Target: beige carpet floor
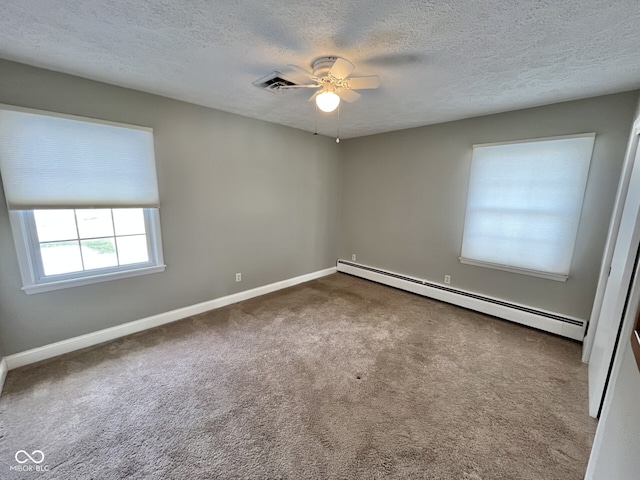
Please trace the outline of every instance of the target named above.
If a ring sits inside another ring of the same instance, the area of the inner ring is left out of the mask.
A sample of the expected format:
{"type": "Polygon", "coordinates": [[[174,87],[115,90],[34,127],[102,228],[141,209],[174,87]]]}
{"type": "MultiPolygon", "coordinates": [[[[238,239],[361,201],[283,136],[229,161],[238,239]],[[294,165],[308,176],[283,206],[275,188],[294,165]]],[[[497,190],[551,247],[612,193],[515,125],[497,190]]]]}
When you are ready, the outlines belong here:
{"type": "Polygon", "coordinates": [[[334,275],[95,347],[9,372],[0,404],[0,478],[85,479],[376,479],[386,478],[480,480],[507,479],[540,480],[570,480],[583,478],[596,423],[587,416],[586,366],[580,363],[580,344],[528,328],[342,274],[334,275]],[[17,450],[43,452],[45,472],[15,472],[17,450]]]}

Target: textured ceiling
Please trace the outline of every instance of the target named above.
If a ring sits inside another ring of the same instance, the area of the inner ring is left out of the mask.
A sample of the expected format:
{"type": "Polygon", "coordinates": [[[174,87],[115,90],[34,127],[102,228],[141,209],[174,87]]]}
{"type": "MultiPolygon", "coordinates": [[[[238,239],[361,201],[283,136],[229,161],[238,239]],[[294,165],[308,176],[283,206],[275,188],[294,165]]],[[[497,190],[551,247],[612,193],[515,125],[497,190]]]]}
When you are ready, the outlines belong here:
{"type": "MultiPolygon", "coordinates": [[[[305,88],[283,96],[254,87],[251,82],[292,62],[309,69],[312,59],[327,54],[345,57],[356,65],[355,75],[379,74],[383,86],[377,90],[362,91],[361,100],[341,106],[339,131],[343,139],[549,103],[640,88],[640,2],[636,0],[478,0],[423,1],[393,0],[334,0],[290,2],[279,0],[159,0],[0,0],[0,57],[153,93],[314,132],[316,111],[305,88]]],[[[318,133],[335,136],[337,121],[336,114],[318,114],[318,133]]]]}

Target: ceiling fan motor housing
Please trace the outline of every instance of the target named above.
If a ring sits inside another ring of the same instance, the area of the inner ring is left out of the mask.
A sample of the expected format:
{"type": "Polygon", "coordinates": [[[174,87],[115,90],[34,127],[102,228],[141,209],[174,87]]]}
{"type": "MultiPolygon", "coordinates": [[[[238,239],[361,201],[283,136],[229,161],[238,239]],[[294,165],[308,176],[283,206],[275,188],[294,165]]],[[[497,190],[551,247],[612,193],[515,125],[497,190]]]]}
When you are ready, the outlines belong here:
{"type": "Polygon", "coordinates": [[[312,69],[315,76],[319,78],[326,77],[334,64],[339,57],[335,56],[323,56],[319,57],[312,62],[312,69]]]}

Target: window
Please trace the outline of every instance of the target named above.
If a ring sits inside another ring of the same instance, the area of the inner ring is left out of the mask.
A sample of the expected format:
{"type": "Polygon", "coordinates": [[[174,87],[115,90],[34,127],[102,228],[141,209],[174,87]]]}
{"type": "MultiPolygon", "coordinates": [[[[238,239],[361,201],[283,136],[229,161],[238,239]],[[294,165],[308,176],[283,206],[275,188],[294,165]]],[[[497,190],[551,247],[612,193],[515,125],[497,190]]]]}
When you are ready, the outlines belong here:
{"type": "Polygon", "coordinates": [[[578,135],[496,144],[474,145],[461,255],[460,259],[462,263],[504,270],[566,282],[568,277],[578,228],[594,142],[595,134],[578,135]]]}
{"type": "Polygon", "coordinates": [[[152,131],[146,128],[5,106],[0,106],[0,168],[25,292],[34,293],[162,271],[164,267],[161,245],[157,187],[152,131]]]}

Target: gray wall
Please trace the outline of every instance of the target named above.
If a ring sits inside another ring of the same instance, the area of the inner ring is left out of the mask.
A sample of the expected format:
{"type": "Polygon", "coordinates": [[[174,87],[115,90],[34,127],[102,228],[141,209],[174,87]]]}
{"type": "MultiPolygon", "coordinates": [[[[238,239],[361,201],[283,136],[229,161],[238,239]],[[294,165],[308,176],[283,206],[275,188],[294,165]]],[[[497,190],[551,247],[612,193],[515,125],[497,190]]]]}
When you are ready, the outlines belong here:
{"type": "Polygon", "coordinates": [[[0,193],[0,350],[6,355],[311,272],[334,266],[337,255],[340,173],[336,143],[329,138],[134,91],[0,60],[0,102],[4,103],[154,127],[161,208],[160,212],[166,270],[162,273],[33,295],[23,293],[4,197],[0,193]],[[235,283],[235,272],[242,272],[243,282],[235,283]]]}
{"type": "Polygon", "coordinates": [[[6,355],[325,268],[355,252],[361,262],[441,282],[444,274],[452,275],[452,286],[586,319],[590,310],[614,195],[638,92],[634,92],[566,103],[344,141],[337,146],[332,139],[152,95],[0,60],[0,102],[153,127],[155,134],[164,252],[168,269],[163,273],[33,295],[23,294],[6,208],[0,206],[0,351],[6,355]],[[598,134],[571,277],[567,284],[459,264],[459,257],[472,144],[592,131],[598,134]],[[234,272],[243,272],[243,283],[235,283],[234,272]]]}
{"type": "Polygon", "coordinates": [[[340,258],[349,259],[354,252],[358,262],[441,283],[446,273],[452,276],[450,286],[588,320],[596,287],[601,258],[638,93],[619,94],[505,113],[349,140],[341,142],[342,178],[342,202],[340,258]],[[462,264],[457,260],[460,255],[472,148],[474,144],[579,133],[596,132],[596,140],[580,226],[569,280],[565,283],[462,264]]]}

